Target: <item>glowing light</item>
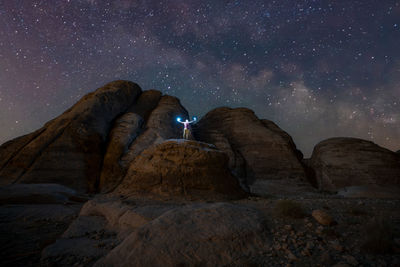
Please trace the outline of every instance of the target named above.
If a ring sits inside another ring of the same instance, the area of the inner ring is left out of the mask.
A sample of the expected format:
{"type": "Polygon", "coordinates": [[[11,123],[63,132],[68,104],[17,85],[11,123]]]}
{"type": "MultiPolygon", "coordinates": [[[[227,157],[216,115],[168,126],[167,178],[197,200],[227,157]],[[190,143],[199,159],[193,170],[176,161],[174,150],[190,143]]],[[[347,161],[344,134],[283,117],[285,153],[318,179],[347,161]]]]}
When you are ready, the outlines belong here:
{"type": "Polygon", "coordinates": [[[197,121],[197,117],[194,116],[193,119],[195,121],[197,121]]]}
{"type": "Polygon", "coordinates": [[[179,122],[181,122],[181,118],[179,117],[178,116],[176,120],[179,122]]]}

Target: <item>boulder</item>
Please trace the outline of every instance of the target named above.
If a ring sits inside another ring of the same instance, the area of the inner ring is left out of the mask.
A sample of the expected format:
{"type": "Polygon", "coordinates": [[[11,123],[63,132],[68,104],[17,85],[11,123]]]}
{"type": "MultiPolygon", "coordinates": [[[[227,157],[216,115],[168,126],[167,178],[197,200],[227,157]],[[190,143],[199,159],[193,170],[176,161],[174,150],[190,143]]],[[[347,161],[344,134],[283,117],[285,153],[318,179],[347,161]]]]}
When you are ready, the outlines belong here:
{"type": "MultiPolygon", "coordinates": [[[[301,163],[302,154],[297,149],[291,137],[271,121],[258,119],[254,112],[246,108],[237,108],[235,109],[224,107],[215,109],[207,113],[194,127],[194,135],[197,140],[213,144],[219,149],[227,153],[230,159],[229,164],[230,169],[241,178],[241,183],[249,186],[251,192],[261,195],[268,194],[269,187],[276,181],[286,181],[275,187],[279,190],[274,193],[279,193],[281,185],[290,184],[294,184],[307,181],[305,171],[301,163]]],[[[287,191],[289,188],[282,188],[282,191],[287,191]]],[[[306,187],[309,186],[306,182],[306,187]]]]}
{"type": "Polygon", "coordinates": [[[44,127],[34,133],[11,141],[0,147],[0,155],[7,154],[6,159],[1,161],[0,178],[0,185],[15,183],[56,183],[68,186],[79,191],[95,191],[99,179],[105,146],[109,131],[113,121],[119,115],[127,110],[141,93],[141,89],[137,84],[127,81],[114,81],[85,96],[72,107],[58,117],[45,124],[44,127]]]}
{"type": "Polygon", "coordinates": [[[322,210],[313,210],[312,212],[312,216],[319,224],[327,226],[333,225],[335,222],[331,215],[322,210]]]}
{"type": "Polygon", "coordinates": [[[217,150],[214,146],[204,143],[188,140],[179,139],[181,140],[169,140],[144,150],[132,163],[123,181],[116,190],[115,193],[124,195],[128,195],[134,193],[155,195],[157,196],[198,198],[211,198],[220,196],[224,198],[239,198],[245,196],[236,178],[230,172],[228,165],[228,157],[224,152],[217,150]]]}
{"type": "Polygon", "coordinates": [[[94,266],[233,266],[248,266],[257,265],[254,258],[270,249],[270,242],[264,216],[259,211],[245,206],[222,203],[204,204],[191,205],[169,211],[131,233],[126,239],[103,258],[98,261],[94,266]]]}
{"type": "Polygon", "coordinates": [[[400,156],[394,152],[379,146],[370,141],[354,138],[332,138],[321,142],[314,148],[310,163],[315,173],[318,189],[335,192],[348,187],[372,185],[384,186],[386,185],[400,187],[400,156]]]}

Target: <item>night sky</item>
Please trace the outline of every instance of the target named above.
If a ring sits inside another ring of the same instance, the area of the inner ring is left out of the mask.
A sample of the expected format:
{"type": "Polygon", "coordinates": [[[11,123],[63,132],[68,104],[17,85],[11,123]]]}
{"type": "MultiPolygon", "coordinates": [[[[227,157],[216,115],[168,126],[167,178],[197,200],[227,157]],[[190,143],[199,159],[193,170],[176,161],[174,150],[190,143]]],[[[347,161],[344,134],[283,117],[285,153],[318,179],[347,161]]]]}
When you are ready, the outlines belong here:
{"type": "Polygon", "coordinates": [[[272,120],[291,135],[299,148],[308,156],[319,141],[333,136],[350,136],[366,139],[393,150],[400,150],[400,1],[382,0],[295,1],[291,0],[263,1],[173,0],[169,1],[121,0],[110,1],[92,0],[0,0],[0,143],[37,129],[49,120],[59,115],[87,93],[113,80],[125,79],[137,82],[144,90],[153,89],[178,97],[191,114],[200,116],[217,106],[246,107],[253,109],[259,117],[272,120]]]}

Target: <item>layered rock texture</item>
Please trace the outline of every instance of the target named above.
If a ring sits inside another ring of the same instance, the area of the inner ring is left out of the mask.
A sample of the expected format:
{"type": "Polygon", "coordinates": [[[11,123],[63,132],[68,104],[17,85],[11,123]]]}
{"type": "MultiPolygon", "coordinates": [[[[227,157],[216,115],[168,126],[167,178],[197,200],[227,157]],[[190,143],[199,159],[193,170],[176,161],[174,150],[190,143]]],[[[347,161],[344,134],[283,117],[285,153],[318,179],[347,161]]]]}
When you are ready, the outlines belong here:
{"type": "Polygon", "coordinates": [[[161,196],[175,197],[178,196],[189,196],[195,198],[211,198],[218,195],[233,199],[246,196],[244,192],[241,188],[237,180],[231,173],[228,167],[228,158],[225,153],[206,143],[199,142],[179,139],[181,140],[170,140],[144,150],[132,163],[123,181],[117,189],[115,193],[126,195],[133,193],[150,193],[161,196]]]}
{"type": "Polygon", "coordinates": [[[188,206],[184,208],[170,210],[132,233],[117,247],[110,252],[106,257],[98,261],[94,266],[211,266],[243,265],[257,264],[251,260],[271,245],[265,241],[268,234],[265,219],[259,211],[242,206],[219,203],[217,204],[188,206]]]}
{"type": "Polygon", "coordinates": [[[296,190],[302,186],[308,187],[305,170],[301,163],[302,156],[301,152],[297,150],[292,138],[271,121],[258,119],[254,112],[246,108],[239,108],[233,109],[224,107],[215,109],[206,114],[193,129],[197,140],[213,144],[220,150],[228,154],[229,158],[229,166],[233,173],[238,176],[243,187],[249,187],[251,193],[262,195],[271,193],[270,188],[284,192],[296,190]]]}
{"type": "Polygon", "coordinates": [[[141,93],[139,86],[134,83],[126,81],[117,81],[108,84],[92,93],[88,94],[72,107],[55,119],[45,124],[42,128],[31,134],[13,140],[0,147],[0,185],[14,183],[59,183],[81,191],[94,191],[100,174],[106,140],[114,119],[130,107],[141,93]]]}
{"type": "Polygon", "coordinates": [[[271,121],[258,118],[253,111],[246,108],[217,108],[207,113],[193,128],[194,141],[167,141],[182,137],[182,125],[176,122],[176,117],[188,118],[188,113],[176,97],[165,95],[156,90],[142,91],[137,84],[127,81],[114,81],[85,96],[71,108],[33,133],[14,139],[0,146],[0,185],[20,183],[52,183],[64,185],[80,192],[114,192],[122,194],[141,193],[157,194],[161,196],[181,196],[194,197],[196,191],[207,192],[214,196],[220,194],[236,198],[245,191],[261,196],[281,194],[286,195],[315,193],[315,189],[334,191],[351,186],[387,186],[399,184],[399,155],[366,141],[348,138],[330,139],[322,142],[315,148],[312,158],[305,160],[290,136],[271,121]],[[237,188],[237,180],[242,189],[237,188]]]}
{"type": "Polygon", "coordinates": [[[118,184],[124,175],[130,163],[143,149],[167,139],[180,137],[180,130],[175,123],[174,116],[187,116],[187,112],[181,105],[177,98],[169,96],[162,96],[159,91],[152,90],[143,92],[137,84],[127,81],[114,81],[85,96],[77,103],[61,115],[33,133],[12,140],[0,146],[0,185],[15,183],[57,183],[68,186],[81,192],[111,191],[118,184]],[[135,142],[139,136],[140,140],[135,142]]]}
{"type": "Polygon", "coordinates": [[[14,139],[0,146],[0,266],[285,266],[289,265],[310,266],[327,265],[331,266],[364,265],[376,262],[383,266],[400,266],[400,234],[398,209],[400,196],[400,155],[378,146],[371,142],[353,138],[336,138],[325,140],[316,146],[311,159],[304,159],[290,136],[271,121],[259,119],[251,110],[244,108],[217,108],[206,114],[193,128],[194,140],[182,140],[182,125],[176,121],[177,117],[188,118],[188,113],[178,99],[155,90],[143,91],[137,84],[127,81],[114,81],[85,96],[71,108],[33,133],[14,139]],[[368,250],[399,254],[392,256],[365,255],[363,241],[368,250]],[[366,223],[369,218],[378,218],[384,216],[383,225],[380,221],[366,223]],[[370,224],[372,228],[360,230],[360,226],[370,224]]]}
{"type": "Polygon", "coordinates": [[[400,187],[400,156],[396,153],[378,146],[372,142],[354,138],[333,138],[321,142],[315,147],[310,162],[311,166],[315,172],[315,176],[319,189],[329,191],[337,191],[348,187],[354,187],[348,189],[357,192],[356,186],[361,187],[379,190],[386,186],[390,188],[395,187],[400,187]]]}

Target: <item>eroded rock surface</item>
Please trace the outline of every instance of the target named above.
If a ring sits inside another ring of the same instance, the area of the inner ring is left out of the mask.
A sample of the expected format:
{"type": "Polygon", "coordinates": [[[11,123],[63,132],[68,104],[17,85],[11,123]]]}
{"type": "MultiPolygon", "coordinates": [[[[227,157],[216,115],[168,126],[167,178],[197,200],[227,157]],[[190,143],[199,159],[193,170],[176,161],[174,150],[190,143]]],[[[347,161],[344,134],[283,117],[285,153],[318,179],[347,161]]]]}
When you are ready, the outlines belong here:
{"type": "Polygon", "coordinates": [[[205,198],[222,196],[229,199],[239,198],[245,196],[237,180],[230,172],[228,165],[228,158],[225,153],[208,144],[194,141],[179,139],[181,140],[169,140],[144,150],[132,163],[122,183],[116,190],[116,194],[128,195],[133,193],[146,194],[150,194],[159,196],[205,198]]]}
{"type": "Polygon", "coordinates": [[[129,108],[127,112],[119,117],[116,121],[110,134],[110,139],[104,159],[103,167],[100,180],[100,192],[111,192],[122,180],[130,164],[139,153],[148,147],[169,138],[177,138],[180,128],[175,121],[175,117],[187,115],[187,111],[181,106],[180,102],[177,98],[168,96],[162,96],[161,92],[154,90],[150,90],[142,93],[136,102],[129,108]]]}
{"type": "Polygon", "coordinates": [[[104,157],[99,186],[102,192],[106,192],[112,190],[119,184],[121,179],[125,173],[125,169],[121,166],[120,161],[121,157],[125,154],[129,146],[137,137],[141,133],[144,122],[143,118],[135,113],[129,112],[124,114],[117,119],[112,130],[111,131],[108,146],[104,157]]]}
{"type": "Polygon", "coordinates": [[[369,141],[355,138],[332,138],[321,142],[314,148],[310,163],[315,172],[317,184],[320,190],[337,191],[347,187],[372,185],[385,186],[391,186],[400,187],[400,156],[394,152],[381,147],[369,141]]]}
{"type": "Polygon", "coordinates": [[[223,203],[203,204],[184,207],[169,211],[130,234],[120,245],[115,248],[104,258],[98,261],[94,266],[208,266],[245,265],[256,264],[251,259],[269,247],[268,234],[265,219],[259,211],[243,206],[223,203]]]}
{"type": "Polygon", "coordinates": [[[45,126],[34,133],[8,142],[0,147],[1,160],[0,173],[0,186],[12,183],[57,183],[65,185],[80,191],[94,191],[99,177],[106,141],[112,122],[118,115],[127,110],[141,93],[141,89],[137,84],[127,81],[114,81],[85,96],[72,107],[55,119],[45,124],[45,126]]]}
{"type": "Polygon", "coordinates": [[[157,106],[150,114],[146,123],[145,128],[141,135],[131,144],[126,154],[121,158],[121,163],[126,169],[136,157],[144,150],[153,145],[158,144],[168,139],[180,138],[182,133],[181,125],[176,121],[176,117],[188,117],[188,114],[186,110],[180,103],[178,98],[166,95],[162,96],[157,106]]]}
{"type": "MultiPolygon", "coordinates": [[[[290,136],[272,122],[267,120],[259,120],[256,116],[253,111],[245,108],[239,108],[233,109],[224,107],[215,109],[206,114],[198,123],[194,128],[195,137],[199,140],[216,145],[217,148],[227,153],[230,159],[229,165],[231,170],[241,178],[241,183],[249,186],[251,192],[263,195],[272,192],[267,192],[270,185],[274,181],[285,180],[285,182],[273,187],[278,190],[281,185],[292,184],[296,187],[296,183],[306,182],[306,177],[304,169],[300,161],[302,156],[295,146],[290,136]]],[[[282,191],[286,191],[290,188],[282,188],[282,191]]]]}
{"type": "Polygon", "coordinates": [[[9,185],[0,187],[0,205],[5,204],[64,204],[70,202],[71,200],[77,199],[76,195],[77,195],[76,191],[64,186],[56,184],[13,184],[9,185]]]}

